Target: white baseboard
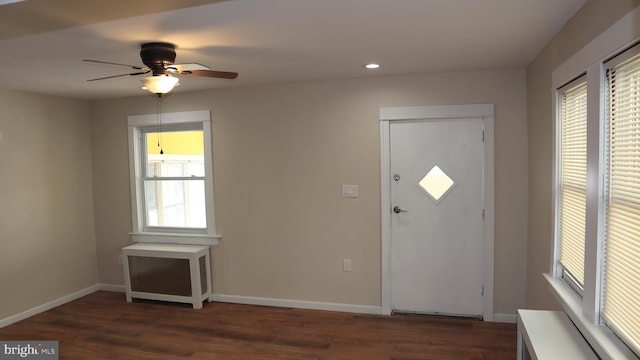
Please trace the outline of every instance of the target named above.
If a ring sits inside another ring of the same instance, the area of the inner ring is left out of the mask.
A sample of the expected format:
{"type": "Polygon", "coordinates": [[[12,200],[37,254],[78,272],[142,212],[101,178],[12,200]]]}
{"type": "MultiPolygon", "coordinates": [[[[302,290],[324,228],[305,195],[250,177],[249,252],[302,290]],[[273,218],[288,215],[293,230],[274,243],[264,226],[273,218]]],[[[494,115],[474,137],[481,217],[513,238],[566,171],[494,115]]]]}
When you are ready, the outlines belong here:
{"type": "Polygon", "coordinates": [[[124,293],[125,289],[124,285],[110,284],[101,283],[97,285],[99,290],[103,291],[118,292],[124,293]]]}
{"type": "Polygon", "coordinates": [[[495,313],[494,316],[493,322],[510,323],[516,323],[517,321],[517,315],[515,314],[507,314],[495,313]]]}
{"type": "MultiPolygon", "coordinates": [[[[208,299],[211,301],[264,306],[282,307],[343,312],[366,314],[382,314],[382,306],[376,306],[323,302],[259,297],[219,294],[214,294],[208,299]]],[[[0,320],[0,328],[4,327],[67,303],[100,290],[102,291],[123,292],[125,291],[124,285],[110,284],[100,283],[54,300],[0,320]]],[[[516,323],[518,317],[514,314],[502,314],[496,313],[494,316],[493,322],[516,323]]]]}
{"type": "Polygon", "coordinates": [[[209,301],[224,302],[251,305],[295,308],[315,310],[320,310],[355,313],[368,314],[382,314],[382,308],[379,306],[373,306],[350,304],[308,301],[270,298],[232,295],[220,294],[214,294],[210,297],[209,301]]]}
{"type": "Polygon", "coordinates": [[[2,328],[30,317],[36,315],[64,304],[75,300],[99,290],[99,285],[97,284],[81,290],[53,300],[44,304],[35,307],[17,314],[8,317],[0,320],[0,328],[2,328]]]}

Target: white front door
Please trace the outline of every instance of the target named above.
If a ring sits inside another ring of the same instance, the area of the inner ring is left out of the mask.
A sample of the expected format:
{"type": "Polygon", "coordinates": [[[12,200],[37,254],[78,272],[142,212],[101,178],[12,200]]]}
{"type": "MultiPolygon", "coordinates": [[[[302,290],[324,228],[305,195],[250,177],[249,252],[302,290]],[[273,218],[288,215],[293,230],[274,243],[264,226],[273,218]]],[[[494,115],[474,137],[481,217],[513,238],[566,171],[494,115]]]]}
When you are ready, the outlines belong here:
{"type": "Polygon", "coordinates": [[[389,127],[390,160],[391,250],[391,307],[393,311],[468,316],[482,316],[484,308],[483,295],[484,290],[483,203],[484,167],[483,118],[458,118],[403,121],[393,121],[389,127]]]}

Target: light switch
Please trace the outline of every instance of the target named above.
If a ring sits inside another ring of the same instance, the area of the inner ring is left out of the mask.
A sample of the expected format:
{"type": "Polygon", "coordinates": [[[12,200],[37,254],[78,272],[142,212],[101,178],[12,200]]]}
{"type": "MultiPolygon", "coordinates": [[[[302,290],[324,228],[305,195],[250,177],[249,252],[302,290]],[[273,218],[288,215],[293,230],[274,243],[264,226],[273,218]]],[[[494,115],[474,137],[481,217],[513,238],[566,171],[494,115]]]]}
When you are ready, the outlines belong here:
{"type": "Polygon", "coordinates": [[[352,269],[352,264],[351,259],[343,259],[343,271],[346,272],[350,272],[352,269]]]}
{"type": "Polygon", "coordinates": [[[347,185],[343,184],[342,187],[342,197],[354,198],[358,198],[359,197],[358,190],[358,185],[347,185]]]}

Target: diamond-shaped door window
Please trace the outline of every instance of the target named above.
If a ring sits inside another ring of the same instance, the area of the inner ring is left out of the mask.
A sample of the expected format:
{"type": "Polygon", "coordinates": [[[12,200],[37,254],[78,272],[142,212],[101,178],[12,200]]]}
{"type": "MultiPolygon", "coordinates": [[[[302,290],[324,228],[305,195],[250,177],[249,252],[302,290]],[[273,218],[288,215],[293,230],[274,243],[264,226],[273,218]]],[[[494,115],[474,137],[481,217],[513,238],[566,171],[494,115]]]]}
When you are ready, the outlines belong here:
{"type": "Polygon", "coordinates": [[[436,165],[417,183],[420,187],[434,202],[439,203],[448,192],[454,187],[455,183],[447,174],[443,172],[441,168],[436,165]]]}

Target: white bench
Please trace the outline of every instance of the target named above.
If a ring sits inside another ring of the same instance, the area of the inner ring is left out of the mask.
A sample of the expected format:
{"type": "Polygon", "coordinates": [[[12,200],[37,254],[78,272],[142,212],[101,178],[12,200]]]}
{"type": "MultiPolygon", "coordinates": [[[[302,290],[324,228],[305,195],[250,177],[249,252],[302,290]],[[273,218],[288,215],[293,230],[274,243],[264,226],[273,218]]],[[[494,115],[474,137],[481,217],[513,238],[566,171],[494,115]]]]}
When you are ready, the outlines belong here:
{"type": "Polygon", "coordinates": [[[209,253],[209,246],[172,244],[138,243],[122,248],[125,283],[126,299],[129,303],[134,298],[191,303],[194,309],[202,308],[202,302],[211,297],[211,269],[209,253]]]}
{"type": "Polygon", "coordinates": [[[517,328],[518,334],[517,346],[518,350],[518,360],[548,360],[552,359],[565,360],[599,360],[596,355],[575,326],[564,312],[556,311],[526,310],[518,310],[517,328]]]}

